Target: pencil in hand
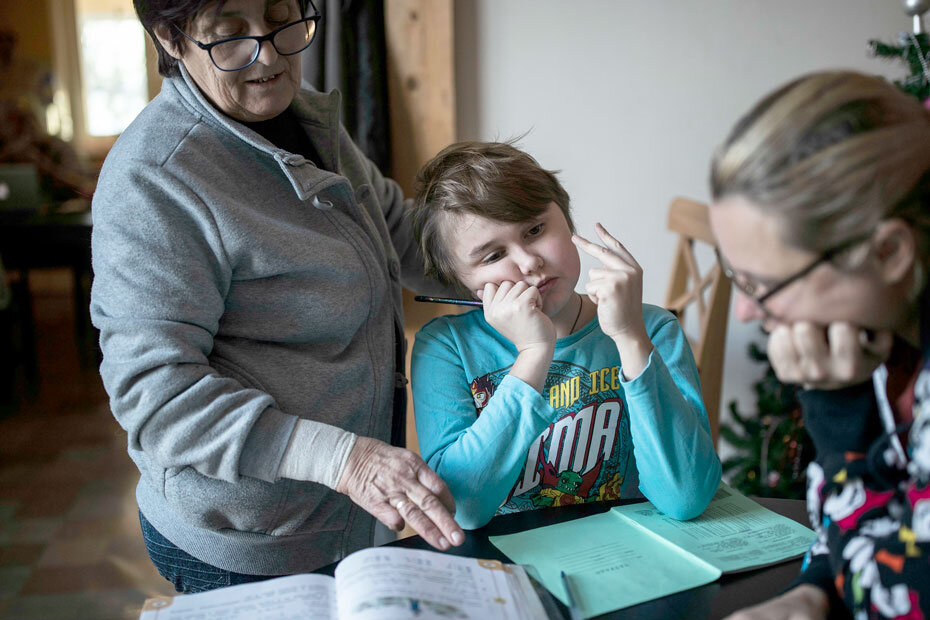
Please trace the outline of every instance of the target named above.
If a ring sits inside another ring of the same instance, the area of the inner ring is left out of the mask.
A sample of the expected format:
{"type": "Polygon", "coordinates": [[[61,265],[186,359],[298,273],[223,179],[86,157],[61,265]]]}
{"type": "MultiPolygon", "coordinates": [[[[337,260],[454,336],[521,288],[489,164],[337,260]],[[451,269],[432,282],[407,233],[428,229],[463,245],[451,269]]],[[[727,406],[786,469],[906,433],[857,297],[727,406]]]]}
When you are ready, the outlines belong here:
{"type": "Polygon", "coordinates": [[[421,302],[440,303],[447,304],[481,307],[483,306],[482,302],[478,300],[454,298],[434,297],[419,295],[414,297],[414,301],[421,302]]]}

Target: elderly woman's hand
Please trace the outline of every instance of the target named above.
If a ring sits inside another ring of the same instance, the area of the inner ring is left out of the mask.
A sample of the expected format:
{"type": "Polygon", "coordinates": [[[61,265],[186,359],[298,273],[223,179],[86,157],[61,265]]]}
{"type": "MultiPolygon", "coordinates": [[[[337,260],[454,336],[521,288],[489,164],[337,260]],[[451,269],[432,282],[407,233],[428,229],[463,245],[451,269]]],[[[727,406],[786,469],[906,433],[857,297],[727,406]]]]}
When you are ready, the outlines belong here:
{"type": "Polygon", "coordinates": [[[448,488],[438,475],[416,454],[408,450],[397,448],[379,440],[359,436],[350,454],[336,490],[347,495],[357,504],[394,531],[402,529],[405,521],[431,545],[443,551],[451,545],[460,545],[464,540],[463,532],[452,516],[455,511],[454,501],[448,488]]]}
{"type": "Polygon", "coordinates": [[[862,382],[868,379],[874,370],[889,357],[894,336],[888,331],[868,332],[848,323],[836,322],[825,328],[808,322],[801,322],[790,325],[780,325],[771,332],[768,343],[768,357],[781,382],[802,384],[807,389],[837,389],[862,382]]]}

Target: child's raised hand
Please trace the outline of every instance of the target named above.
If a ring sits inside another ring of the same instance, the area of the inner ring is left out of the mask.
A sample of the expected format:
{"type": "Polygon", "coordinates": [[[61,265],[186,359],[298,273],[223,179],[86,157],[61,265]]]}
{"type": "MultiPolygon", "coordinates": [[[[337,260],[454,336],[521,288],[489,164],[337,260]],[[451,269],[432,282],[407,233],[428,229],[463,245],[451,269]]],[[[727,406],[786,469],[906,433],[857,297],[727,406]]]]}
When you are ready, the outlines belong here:
{"type": "Polygon", "coordinates": [[[601,262],[602,267],[589,270],[589,280],[585,287],[589,297],[597,306],[598,318],[602,331],[613,339],[645,335],[645,329],[642,316],[642,268],[628,250],[599,223],[596,226],[596,231],[604,245],[594,243],[578,235],[573,235],[573,241],[579,249],[601,262]]]}
{"type": "Polygon", "coordinates": [[[587,295],[597,306],[598,319],[603,332],[614,340],[620,352],[624,375],[628,377],[637,376],[645,364],[652,346],[645,328],[642,312],[642,268],[628,250],[598,222],[595,229],[603,245],[596,244],[578,235],[573,235],[572,240],[578,248],[601,262],[602,267],[589,270],[589,280],[586,286],[587,295]]]}
{"type": "Polygon", "coordinates": [[[542,310],[542,299],[538,290],[521,281],[516,283],[506,281],[498,285],[486,283],[483,290],[478,291],[478,296],[482,299],[485,318],[489,324],[514,344],[519,352],[529,349],[543,347],[551,350],[556,340],[556,332],[552,321],[542,310]]]}

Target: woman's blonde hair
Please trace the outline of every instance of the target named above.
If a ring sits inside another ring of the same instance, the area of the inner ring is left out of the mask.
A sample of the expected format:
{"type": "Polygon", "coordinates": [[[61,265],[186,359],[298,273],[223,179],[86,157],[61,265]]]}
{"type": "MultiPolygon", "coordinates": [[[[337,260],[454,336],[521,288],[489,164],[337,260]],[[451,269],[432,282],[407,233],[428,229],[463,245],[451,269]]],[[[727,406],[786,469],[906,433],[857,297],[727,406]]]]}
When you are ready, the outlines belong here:
{"type": "Polygon", "coordinates": [[[778,218],[782,241],[797,248],[821,252],[853,239],[867,236],[883,218],[898,217],[913,225],[918,237],[920,260],[925,261],[930,228],[930,115],[919,102],[882,78],[849,71],[811,73],[787,84],[762,99],[737,124],[713,156],[710,179],[713,201],[738,195],[778,218]]]}

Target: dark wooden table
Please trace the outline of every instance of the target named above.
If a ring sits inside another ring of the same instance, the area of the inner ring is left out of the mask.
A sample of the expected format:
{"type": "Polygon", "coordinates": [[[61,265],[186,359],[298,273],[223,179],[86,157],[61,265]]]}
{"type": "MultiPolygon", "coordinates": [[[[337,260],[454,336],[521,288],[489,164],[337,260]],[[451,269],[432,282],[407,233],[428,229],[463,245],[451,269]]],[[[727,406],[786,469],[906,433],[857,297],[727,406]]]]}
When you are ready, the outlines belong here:
{"type": "Polygon", "coordinates": [[[0,340],[5,350],[17,352],[16,360],[6,356],[0,363],[0,386],[9,380],[16,365],[23,365],[28,389],[34,392],[38,383],[31,295],[28,285],[28,272],[33,269],[56,267],[66,267],[72,270],[74,285],[75,332],[82,363],[96,363],[97,357],[96,332],[90,324],[89,302],[92,273],[91,262],[91,241],[92,221],[88,203],[86,211],[68,213],[37,211],[0,211],[0,254],[5,269],[18,272],[19,277],[11,285],[13,296],[13,306],[0,314],[0,340]]]}
{"type": "MultiPolygon", "coordinates": [[[[793,580],[800,570],[801,560],[797,559],[765,568],[724,576],[716,582],[599,616],[598,619],[649,620],[701,620],[722,619],[732,612],[763,601],[777,594],[793,580]]],[[[488,541],[489,536],[514,533],[603,512],[613,506],[632,502],[628,499],[556,508],[541,509],[495,517],[489,524],[479,529],[466,532],[466,539],[462,546],[452,548],[448,553],[461,556],[512,561],[488,541]]],[[[805,503],[801,500],[752,498],[763,506],[804,525],[808,525],[805,503]]],[[[389,546],[435,550],[417,535],[390,543],[389,546]]],[[[332,564],[315,571],[332,575],[336,564],[332,564]]],[[[564,606],[554,599],[559,608],[568,616],[564,606]]]]}

